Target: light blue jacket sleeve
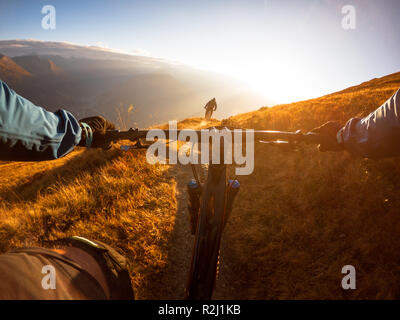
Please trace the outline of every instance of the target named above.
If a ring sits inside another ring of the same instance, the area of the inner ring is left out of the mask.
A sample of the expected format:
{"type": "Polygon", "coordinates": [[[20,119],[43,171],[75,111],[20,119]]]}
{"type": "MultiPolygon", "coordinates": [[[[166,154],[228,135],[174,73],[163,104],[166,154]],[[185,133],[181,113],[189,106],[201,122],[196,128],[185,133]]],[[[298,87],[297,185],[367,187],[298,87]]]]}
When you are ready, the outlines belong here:
{"type": "Polygon", "coordinates": [[[395,94],[388,99],[385,103],[376,110],[364,118],[351,118],[346,124],[338,133],[338,141],[343,143],[346,149],[352,153],[369,158],[380,158],[400,155],[400,88],[395,94]]]}
{"type": "Polygon", "coordinates": [[[25,160],[25,161],[57,159],[69,153],[80,142],[81,136],[81,128],[76,118],[70,112],[63,110],[59,110],[55,112],[49,112],[42,108],[35,105],[19,95],[0,80],[0,160],[25,160]]]}

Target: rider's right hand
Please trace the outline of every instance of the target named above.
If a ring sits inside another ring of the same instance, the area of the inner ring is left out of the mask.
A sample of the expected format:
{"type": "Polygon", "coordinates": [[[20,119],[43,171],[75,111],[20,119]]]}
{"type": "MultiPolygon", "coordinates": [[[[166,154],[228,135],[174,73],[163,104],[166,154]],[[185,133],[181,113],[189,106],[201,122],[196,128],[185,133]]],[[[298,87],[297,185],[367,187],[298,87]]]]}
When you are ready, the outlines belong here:
{"type": "Polygon", "coordinates": [[[326,151],[339,151],[344,150],[343,143],[339,143],[337,137],[339,130],[344,126],[338,122],[330,121],[310,131],[318,134],[320,139],[320,143],[318,147],[319,151],[325,152],[326,151]]]}

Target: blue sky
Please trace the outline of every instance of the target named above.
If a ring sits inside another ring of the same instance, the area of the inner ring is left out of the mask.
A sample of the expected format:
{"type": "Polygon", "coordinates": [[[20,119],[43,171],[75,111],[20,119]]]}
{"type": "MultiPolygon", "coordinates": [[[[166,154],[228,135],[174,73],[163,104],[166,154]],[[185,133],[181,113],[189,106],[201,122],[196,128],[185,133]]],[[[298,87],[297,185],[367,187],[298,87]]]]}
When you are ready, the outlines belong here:
{"type": "Polygon", "coordinates": [[[296,0],[212,0],[148,0],[144,1],[102,0],[81,1],[37,0],[0,0],[0,39],[33,39],[53,41],[64,41],[85,45],[98,45],[130,52],[146,52],[151,55],[178,61],[200,68],[224,73],[243,80],[248,86],[276,102],[287,102],[314,97],[347,87],[373,78],[400,71],[400,1],[392,0],[296,0]],[[56,8],[56,30],[45,30],[41,29],[42,7],[49,4],[56,8]],[[341,8],[348,3],[356,8],[356,30],[343,30],[341,8]]]}

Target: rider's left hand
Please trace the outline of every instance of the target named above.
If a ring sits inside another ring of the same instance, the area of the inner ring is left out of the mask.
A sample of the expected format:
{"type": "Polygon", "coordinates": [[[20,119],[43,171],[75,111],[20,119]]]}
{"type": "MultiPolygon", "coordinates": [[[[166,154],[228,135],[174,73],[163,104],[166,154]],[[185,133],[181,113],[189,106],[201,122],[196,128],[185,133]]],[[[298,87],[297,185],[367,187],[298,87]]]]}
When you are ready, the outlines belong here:
{"type": "Polygon", "coordinates": [[[81,146],[86,146],[86,134],[84,129],[82,125],[82,122],[87,124],[91,129],[93,133],[93,139],[91,147],[98,148],[108,149],[110,146],[110,142],[106,136],[106,130],[115,130],[115,125],[101,116],[92,116],[94,117],[89,117],[78,120],[82,128],[82,135],[81,142],[78,144],[81,146]]]}

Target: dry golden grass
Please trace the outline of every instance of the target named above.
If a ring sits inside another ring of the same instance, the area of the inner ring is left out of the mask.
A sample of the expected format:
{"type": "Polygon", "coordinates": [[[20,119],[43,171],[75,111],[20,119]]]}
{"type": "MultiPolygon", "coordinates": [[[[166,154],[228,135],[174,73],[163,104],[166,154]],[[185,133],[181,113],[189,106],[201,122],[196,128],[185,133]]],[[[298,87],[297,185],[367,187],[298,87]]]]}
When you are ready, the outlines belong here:
{"type": "Polygon", "coordinates": [[[400,73],[396,73],[385,77],[369,81],[357,86],[351,87],[341,91],[318,98],[284,105],[280,105],[270,108],[264,107],[256,111],[238,115],[222,121],[231,125],[237,124],[241,126],[258,129],[264,128],[280,130],[289,129],[287,130],[302,129],[309,130],[327,121],[332,120],[343,122],[347,121],[350,117],[359,116],[365,116],[374,110],[384,102],[399,88],[400,80],[400,73]]]}
{"type": "MultiPolygon", "coordinates": [[[[398,192],[400,184],[400,167],[398,159],[389,159],[378,161],[355,158],[346,153],[320,153],[310,146],[300,146],[295,150],[282,150],[272,146],[258,145],[256,151],[255,170],[252,175],[240,178],[242,187],[224,237],[223,253],[230,266],[230,281],[234,283],[231,298],[264,299],[375,299],[380,298],[387,299],[400,298],[400,198],[398,192]],[[357,272],[357,290],[344,291],[341,287],[341,270],[344,265],[354,265],[357,272]]],[[[380,79],[373,80],[355,87],[317,99],[269,108],[263,108],[257,111],[233,117],[223,122],[251,128],[276,129],[310,129],[329,120],[347,120],[353,116],[368,114],[389,98],[400,86],[400,72],[380,79]]]]}
{"type": "Polygon", "coordinates": [[[140,289],[145,286],[148,277],[153,276],[163,268],[167,260],[166,249],[169,236],[174,224],[176,206],[174,182],[166,172],[167,166],[152,166],[147,164],[144,150],[136,150],[122,153],[116,149],[108,152],[97,150],[82,151],[82,149],[63,159],[38,163],[0,163],[0,180],[1,184],[0,195],[0,251],[4,252],[12,248],[22,246],[46,246],[46,241],[67,236],[78,235],[103,241],[118,249],[132,262],[130,270],[134,287],[138,298],[146,298],[146,293],[140,289]]]}

